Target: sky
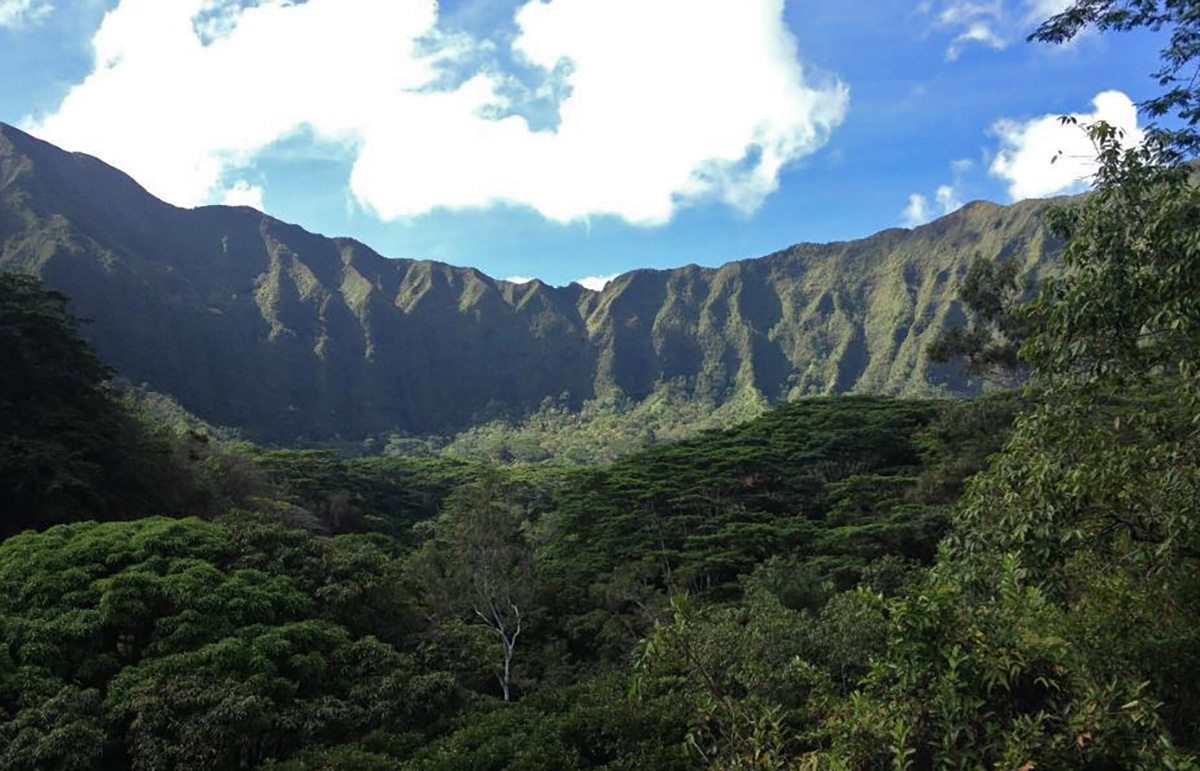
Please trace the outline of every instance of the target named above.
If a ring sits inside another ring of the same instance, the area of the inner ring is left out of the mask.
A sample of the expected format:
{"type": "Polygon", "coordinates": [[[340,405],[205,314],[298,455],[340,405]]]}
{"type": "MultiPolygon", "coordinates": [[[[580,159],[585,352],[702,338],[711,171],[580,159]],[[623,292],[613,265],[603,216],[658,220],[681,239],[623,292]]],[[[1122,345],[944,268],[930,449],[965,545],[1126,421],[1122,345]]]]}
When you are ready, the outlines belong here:
{"type": "Polygon", "coordinates": [[[155,195],[179,206],[249,205],[320,234],[358,238],[386,256],[431,259],[478,268],[497,278],[601,287],[607,278],[635,268],[706,265],[768,254],[795,243],[846,240],[931,221],[972,200],[1012,201],[1086,190],[1090,147],[1080,129],[1060,124],[1060,115],[1113,122],[1135,143],[1144,127],[1134,104],[1158,93],[1152,77],[1162,40],[1152,34],[1086,35],[1064,47],[1024,42],[1029,32],[1068,0],[434,0],[0,0],[0,119],[72,151],[88,152],[129,173],[155,195]]]}

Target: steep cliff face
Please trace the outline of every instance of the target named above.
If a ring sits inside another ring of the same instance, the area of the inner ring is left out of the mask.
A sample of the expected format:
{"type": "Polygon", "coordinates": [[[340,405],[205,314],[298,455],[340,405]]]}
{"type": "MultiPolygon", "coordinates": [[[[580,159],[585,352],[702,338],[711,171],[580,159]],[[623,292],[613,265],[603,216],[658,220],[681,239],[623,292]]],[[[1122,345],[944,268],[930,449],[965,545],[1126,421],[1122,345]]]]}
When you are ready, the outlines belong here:
{"type": "Polygon", "coordinates": [[[600,292],[533,282],[517,285],[437,262],[385,258],[355,240],[320,237],[251,209],[216,206],[185,210],[158,201],[126,175],[89,156],[68,153],[0,124],[0,268],[32,273],[73,298],[75,312],[91,320],[86,335],[124,376],[174,396],[197,415],[265,439],[362,435],[397,428],[417,433],[462,428],[481,416],[532,411],[546,398],[568,394],[574,404],[613,390],[638,400],[669,381],[716,405],[751,387],[773,400],[799,395],[850,391],[913,394],[966,387],[952,373],[931,365],[924,350],[942,328],[965,320],[955,298],[956,280],[974,256],[1020,260],[1035,274],[1057,251],[1042,225],[1042,201],[1005,207],[979,202],[917,230],[890,230],[864,240],[826,245],[801,244],[764,258],[730,263],[716,269],[639,270],[620,276],[600,292]]]}

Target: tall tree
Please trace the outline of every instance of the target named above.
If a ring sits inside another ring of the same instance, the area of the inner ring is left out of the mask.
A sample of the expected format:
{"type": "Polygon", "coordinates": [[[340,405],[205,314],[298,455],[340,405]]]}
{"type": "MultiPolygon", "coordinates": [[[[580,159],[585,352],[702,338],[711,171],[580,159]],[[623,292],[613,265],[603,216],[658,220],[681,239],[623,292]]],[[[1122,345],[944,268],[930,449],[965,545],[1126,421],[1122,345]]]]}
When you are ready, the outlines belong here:
{"type": "Polygon", "coordinates": [[[84,513],[101,517],[113,508],[111,480],[119,471],[123,440],[130,431],[125,413],[109,394],[106,384],[112,373],[79,335],[79,321],[67,311],[67,297],[45,289],[35,278],[5,273],[0,274],[0,383],[0,488],[5,492],[0,504],[0,537],[31,527],[75,518],[84,513]]]}
{"type": "MultiPolygon", "coordinates": [[[[1062,275],[1045,282],[1028,312],[1033,334],[1021,352],[1040,388],[1038,408],[1018,421],[1005,450],[973,481],[953,516],[954,532],[942,545],[938,565],[908,592],[878,605],[889,630],[887,644],[850,704],[830,699],[829,742],[844,767],[865,769],[890,759],[894,768],[1196,768],[1200,691],[1192,674],[1200,658],[1200,405],[1200,191],[1176,161],[1185,146],[1160,133],[1138,148],[1126,149],[1116,128],[1100,123],[1085,127],[1099,151],[1095,190],[1081,204],[1054,213],[1051,224],[1066,241],[1062,275]]],[[[1072,8],[1149,8],[1157,3],[1079,3],[1072,8]]],[[[1200,3],[1166,3],[1170,12],[1193,11],[1182,23],[1199,19],[1200,3]]]]}
{"type": "MultiPolygon", "coordinates": [[[[1181,207],[1189,205],[1178,187],[1186,182],[1186,174],[1172,174],[1168,169],[1200,154],[1200,0],[1075,0],[1066,9],[1044,21],[1028,39],[1055,44],[1067,43],[1088,29],[1117,33],[1141,28],[1170,31],[1155,78],[1166,91],[1139,104],[1142,113],[1154,120],[1174,115],[1183,124],[1172,128],[1156,122],[1149,127],[1145,144],[1124,157],[1116,130],[1103,124],[1081,127],[1090,133],[1100,157],[1096,191],[1103,204],[1056,211],[1051,227],[1068,242],[1067,263],[1081,264],[1088,249],[1114,254],[1122,248],[1133,248],[1132,255],[1146,255],[1146,245],[1162,248],[1161,238],[1140,242],[1118,232],[1128,221],[1122,216],[1112,216],[1114,207],[1125,206],[1125,213],[1133,217],[1134,229],[1145,235],[1147,227],[1158,226],[1158,233],[1186,234],[1186,228],[1164,229],[1168,217],[1181,217],[1181,207]],[[1101,232],[1085,239],[1073,238],[1095,224],[1101,232]],[[1166,211],[1155,211],[1155,200],[1175,204],[1166,211]]],[[[1021,302],[1027,293],[1019,283],[1015,264],[974,261],[964,281],[960,297],[974,317],[971,327],[946,330],[929,350],[934,361],[965,360],[964,370],[971,375],[1012,381],[1028,374],[1030,367],[1020,354],[1040,323],[1021,302]]],[[[1093,321],[1103,320],[1115,335],[1107,341],[1109,346],[1124,345],[1128,353],[1141,331],[1131,316],[1144,312],[1146,302],[1154,302],[1153,291],[1144,293],[1144,302],[1130,302],[1130,293],[1143,290],[1127,279],[1134,274],[1110,260],[1106,276],[1092,276],[1095,304],[1086,306],[1093,321]]],[[[1063,282],[1048,282],[1050,292],[1063,289],[1063,282]]],[[[1037,348],[1043,364],[1048,364],[1045,348],[1037,348]]],[[[1160,327],[1165,314],[1154,322],[1160,327]]]]}
{"type": "Polygon", "coordinates": [[[434,579],[442,596],[437,603],[487,627],[496,637],[501,649],[501,661],[496,675],[505,701],[511,701],[515,651],[527,624],[533,594],[532,545],[527,533],[522,510],[499,473],[491,472],[459,488],[450,496],[435,528],[438,537],[426,544],[426,565],[431,558],[441,576],[434,579]]]}
{"type": "Polygon", "coordinates": [[[1162,94],[1142,102],[1140,106],[1144,113],[1155,119],[1172,114],[1183,121],[1183,127],[1171,128],[1156,124],[1151,127],[1150,135],[1170,159],[1178,161],[1197,156],[1200,152],[1200,57],[1200,3],[1196,0],[1075,0],[1066,9],[1048,19],[1030,36],[1030,40],[1059,44],[1070,41],[1090,27],[1107,33],[1146,28],[1156,31],[1170,30],[1168,41],[1160,53],[1161,66],[1153,75],[1165,90],[1162,94]]]}
{"type": "Polygon", "coordinates": [[[965,361],[963,369],[967,374],[1003,385],[1019,384],[1028,374],[1028,366],[1020,359],[1019,352],[1033,330],[1025,305],[1030,290],[1022,279],[1019,261],[1011,259],[1000,263],[975,256],[960,287],[959,298],[973,317],[968,327],[953,327],[943,331],[929,349],[930,356],[935,362],[946,363],[961,359],[965,361]]]}
{"type": "Polygon", "coordinates": [[[1031,310],[1038,332],[1025,351],[1046,385],[1113,385],[1147,376],[1182,375],[1187,382],[1196,377],[1200,352],[1200,193],[1185,167],[1162,164],[1154,144],[1123,150],[1118,130],[1101,122],[1087,128],[1100,153],[1096,188],[1083,205],[1053,211],[1051,225],[1066,241],[1063,277],[1046,281],[1031,310]]]}

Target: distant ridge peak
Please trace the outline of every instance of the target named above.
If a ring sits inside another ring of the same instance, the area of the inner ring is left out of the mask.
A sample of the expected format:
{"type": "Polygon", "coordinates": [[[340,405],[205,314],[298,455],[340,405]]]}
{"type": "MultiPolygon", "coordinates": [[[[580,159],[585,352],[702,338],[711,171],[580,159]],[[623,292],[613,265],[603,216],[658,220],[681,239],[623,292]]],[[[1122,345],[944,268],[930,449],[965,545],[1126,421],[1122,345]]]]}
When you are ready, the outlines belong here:
{"type": "Polygon", "coordinates": [[[598,292],[577,284],[556,288],[537,278],[521,285],[436,261],[385,258],[353,238],[326,238],[245,207],[211,206],[183,210],[156,199],[125,174],[90,156],[65,152],[6,124],[0,130],[0,267],[34,274],[72,298],[76,312],[92,320],[85,333],[124,377],[175,397],[184,407],[212,423],[241,427],[259,439],[358,437],[389,431],[450,432],[481,420],[528,415],[549,398],[577,407],[586,400],[616,395],[635,403],[666,389],[714,408],[750,393],[768,401],[836,392],[931,394],[969,390],[975,386],[929,361],[926,348],[942,329],[967,321],[956,299],[957,280],[976,253],[988,259],[1017,259],[1034,275],[1055,259],[1058,247],[1041,221],[1046,201],[1004,206],[978,201],[916,230],[890,229],[872,237],[833,244],[798,244],[761,258],[738,260],[716,268],[639,269],[619,275],[598,292]]]}

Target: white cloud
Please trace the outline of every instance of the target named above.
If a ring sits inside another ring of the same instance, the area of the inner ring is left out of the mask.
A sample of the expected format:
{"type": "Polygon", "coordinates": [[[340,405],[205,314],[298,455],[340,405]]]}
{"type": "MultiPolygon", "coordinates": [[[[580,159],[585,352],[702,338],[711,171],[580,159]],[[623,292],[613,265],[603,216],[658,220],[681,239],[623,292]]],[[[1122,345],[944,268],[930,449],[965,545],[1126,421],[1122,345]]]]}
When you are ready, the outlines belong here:
{"type": "Polygon", "coordinates": [[[35,0],[0,0],[0,28],[15,28],[26,22],[38,21],[53,11],[53,5],[35,0]]]}
{"type": "Polygon", "coordinates": [[[230,206],[248,206],[261,211],[265,210],[263,201],[264,191],[261,186],[253,185],[244,180],[239,180],[224,192],[221,203],[230,206]]]}
{"type": "Polygon", "coordinates": [[[960,199],[960,195],[955,186],[947,184],[937,187],[932,204],[926,195],[916,193],[909,195],[909,202],[902,215],[905,227],[913,228],[929,222],[938,217],[949,214],[962,207],[963,203],[960,199]]]}
{"type": "Polygon", "coordinates": [[[1028,17],[1034,21],[1039,23],[1066,10],[1075,0],[1026,0],[1025,4],[1028,9],[1028,17]]]}
{"type": "Polygon", "coordinates": [[[571,283],[576,283],[590,290],[597,291],[602,291],[610,281],[616,278],[619,274],[614,273],[606,276],[593,276],[576,279],[571,283]]]}
{"type": "Polygon", "coordinates": [[[918,13],[931,16],[934,27],[951,31],[954,35],[946,51],[946,59],[956,61],[968,45],[978,44],[997,50],[1003,50],[1016,41],[1021,39],[1044,20],[1064,10],[1072,4],[1073,0],[942,0],[938,3],[926,2],[918,5],[918,13]]]}
{"type": "Polygon", "coordinates": [[[935,199],[943,214],[949,214],[961,207],[963,204],[955,187],[951,185],[940,185],[936,192],[935,199]]]}
{"type": "Polygon", "coordinates": [[[969,159],[962,159],[951,162],[951,168],[954,179],[952,183],[940,185],[934,193],[934,200],[932,204],[927,196],[918,193],[910,194],[908,205],[902,214],[905,227],[913,228],[926,223],[938,217],[952,213],[963,206],[961,198],[961,189],[963,185],[963,176],[974,168],[974,162],[969,159]]]}
{"type": "Polygon", "coordinates": [[[510,276],[502,280],[504,281],[516,284],[524,284],[536,280],[535,277],[519,276],[510,276]]]}
{"type": "MultiPolygon", "coordinates": [[[[1063,125],[1058,114],[1048,114],[1025,121],[1000,120],[990,130],[1000,140],[1000,147],[990,167],[990,173],[1007,181],[1009,195],[1014,200],[1045,197],[1078,192],[1086,190],[1095,171],[1095,149],[1081,126],[1063,125]]],[[[1128,147],[1141,143],[1144,134],[1138,127],[1137,107],[1128,96],[1118,91],[1106,91],[1096,96],[1093,102],[1094,112],[1072,115],[1082,125],[1102,120],[1125,131],[1124,143],[1128,147]]]]}
{"type": "Polygon", "coordinates": [[[928,199],[923,195],[915,193],[909,196],[909,203],[903,213],[904,222],[906,227],[913,228],[932,220],[931,209],[928,199]]]}
{"type": "Polygon", "coordinates": [[[129,172],[156,194],[182,206],[218,200],[230,177],[251,164],[263,149],[300,131],[310,131],[317,142],[338,144],[354,162],[349,185],[357,203],[386,220],[418,216],[438,207],[483,207],[501,203],[530,206],[549,219],[564,222],[608,213],[640,225],[664,224],[680,207],[711,199],[750,212],[776,189],[782,167],[819,149],[847,114],[849,89],[835,79],[816,85],[799,61],[796,42],[783,21],[783,0],[530,0],[516,12],[517,34],[511,41],[478,40],[439,32],[436,0],[262,0],[245,8],[236,0],[121,0],[95,35],[95,71],[70,91],[54,114],[28,127],[50,141],[99,156],[129,172]],[[489,52],[511,44],[513,56],[542,75],[542,82],[524,85],[529,95],[556,101],[558,125],[534,131],[512,94],[517,75],[499,70],[489,52]]]}
{"type": "Polygon", "coordinates": [[[970,25],[966,30],[955,37],[946,53],[947,59],[954,61],[960,57],[963,47],[970,43],[981,43],[996,50],[1002,50],[1007,47],[1008,41],[995,32],[989,24],[982,22],[977,22],[970,25]]]}

